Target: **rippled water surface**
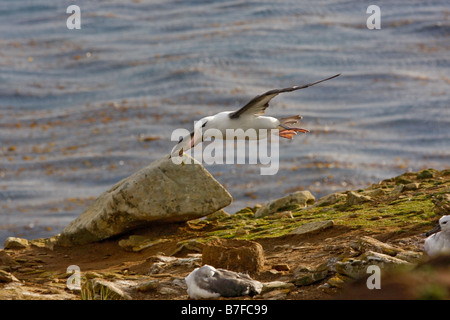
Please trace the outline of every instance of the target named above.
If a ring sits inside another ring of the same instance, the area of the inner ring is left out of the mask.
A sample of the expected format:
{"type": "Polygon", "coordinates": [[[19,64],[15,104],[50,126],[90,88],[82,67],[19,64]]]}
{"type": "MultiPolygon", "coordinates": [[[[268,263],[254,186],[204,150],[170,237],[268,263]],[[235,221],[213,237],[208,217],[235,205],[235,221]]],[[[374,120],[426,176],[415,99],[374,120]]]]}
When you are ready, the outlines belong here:
{"type": "Polygon", "coordinates": [[[169,137],[175,128],[192,128],[194,120],[222,111],[237,109],[253,97],[270,89],[302,84],[340,73],[340,77],[311,88],[277,96],[266,113],[275,116],[303,115],[303,126],[312,132],[280,143],[280,168],[276,176],[260,176],[258,165],[206,165],[207,169],[233,194],[234,202],[227,210],[232,213],[244,206],[268,201],[297,190],[309,189],[317,197],[333,192],[362,187],[405,171],[433,167],[439,169],[448,168],[450,155],[449,66],[450,13],[447,1],[376,1],[381,9],[381,30],[369,30],[366,26],[368,4],[357,1],[165,1],[133,0],[75,1],[81,9],[81,30],[68,30],[66,9],[70,2],[49,0],[2,0],[0,8],[0,245],[8,235],[34,238],[55,235],[83,211],[92,200],[116,182],[168,153],[174,144],[169,137]]]}

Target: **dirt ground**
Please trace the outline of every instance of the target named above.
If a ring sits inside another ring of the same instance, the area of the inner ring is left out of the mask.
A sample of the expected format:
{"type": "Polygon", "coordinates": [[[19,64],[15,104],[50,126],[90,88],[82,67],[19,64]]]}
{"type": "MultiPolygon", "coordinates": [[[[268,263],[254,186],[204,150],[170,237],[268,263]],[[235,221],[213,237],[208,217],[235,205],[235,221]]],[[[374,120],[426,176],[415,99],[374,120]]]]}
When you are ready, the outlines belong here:
{"type": "MultiPolygon", "coordinates": [[[[188,265],[168,268],[165,272],[154,274],[149,273],[157,255],[168,256],[175,251],[180,240],[197,239],[201,234],[192,232],[189,237],[184,236],[186,226],[179,225],[155,232],[147,230],[139,233],[151,238],[163,235],[171,240],[137,252],[129,252],[122,249],[118,244],[120,238],[72,248],[56,247],[52,250],[34,246],[20,250],[7,250],[8,255],[20,264],[12,266],[13,273],[24,285],[23,291],[28,293],[0,291],[0,297],[25,299],[34,298],[43,299],[47,298],[80,299],[80,293],[66,289],[67,269],[70,265],[79,265],[82,275],[93,272],[107,279],[132,279],[138,283],[155,279],[159,281],[167,281],[184,278],[194,269],[188,265]]],[[[344,226],[334,226],[333,228],[311,235],[290,235],[274,238],[257,239],[264,249],[265,263],[262,271],[251,277],[262,282],[277,281],[291,281],[294,277],[293,270],[300,265],[315,266],[345,254],[351,254],[349,244],[356,238],[366,234],[361,230],[353,230],[344,226]],[[276,271],[278,265],[287,265],[288,270],[276,271]]],[[[320,287],[327,278],[312,285],[297,287],[283,296],[284,299],[334,299],[345,289],[320,287]]],[[[143,293],[135,292],[132,299],[189,299],[187,292],[159,294],[157,290],[143,293]]],[[[422,227],[402,235],[402,239],[407,239],[407,243],[421,240],[426,229],[422,227]]],[[[382,241],[395,240],[396,236],[389,232],[375,236],[382,241]]],[[[196,251],[184,249],[174,256],[182,259],[189,256],[196,251]]],[[[263,296],[256,296],[252,299],[263,299],[263,296]]],[[[250,297],[242,297],[239,299],[250,299],[250,297]]],[[[404,245],[406,249],[412,245],[404,245]]]]}
{"type": "Polygon", "coordinates": [[[325,204],[306,210],[293,211],[293,216],[274,220],[254,217],[250,208],[219,220],[200,220],[183,223],[161,225],[134,231],[130,234],[82,246],[64,247],[53,245],[45,239],[33,241],[26,248],[0,250],[0,299],[108,299],[112,296],[96,296],[83,289],[83,285],[94,279],[101,279],[118,286],[125,294],[119,298],[138,300],[184,300],[189,299],[184,278],[197,267],[202,265],[202,248],[215,238],[227,239],[240,238],[259,243],[263,248],[264,264],[259,271],[250,275],[254,279],[263,282],[281,281],[290,287],[281,287],[253,297],[245,296],[236,299],[315,300],[330,299],[416,299],[421,298],[438,299],[450,297],[450,259],[432,260],[422,254],[425,234],[449,208],[450,176],[448,171],[432,171],[433,179],[422,178],[421,174],[410,173],[384,181],[365,190],[356,191],[362,195],[371,195],[373,199],[362,204],[350,205],[344,199],[332,204],[325,204]],[[364,279],[347,281],[341,285],[330,285],[330,279],[336,275],[335,261],[359,256],[362,252],[356,252],[352,244],[363,236],[368,236],[405,251],[423,255],[416,268],[404,273],[384,272],[382,280],[384,290],[368,290],[364,279]],[[291,233],[292,227],[312,221],[331,220],[335,221],[333,226],[326,229],[299,235],[291,233]],[[325,263],[328,269],[326,276],[305,285],[293,284],[297,278],[300,270],[315,270],[325,263]],[[135,252],[120,245],[120,241],[129,239],[131,235],[152,241],[165,240],[135,252]],[[70,290],[67,285],[67,279],[74,275],[66,269],[72,265],[79,266],[82,290],[70,290]],[[409,183],[413,188],[407,189],[402,183],[409,183]]]}

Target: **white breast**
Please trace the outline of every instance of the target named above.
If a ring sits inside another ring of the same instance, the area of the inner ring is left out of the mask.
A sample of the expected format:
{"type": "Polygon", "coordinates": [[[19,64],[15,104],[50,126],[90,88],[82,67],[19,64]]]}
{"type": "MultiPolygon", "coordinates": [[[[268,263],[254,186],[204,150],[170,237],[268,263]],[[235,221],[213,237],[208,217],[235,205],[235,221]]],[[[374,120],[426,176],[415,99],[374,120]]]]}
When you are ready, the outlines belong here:
{"type": "MultiPolygon", "coordinates": [[[[198,286],[196,276],[197,278],[197,273],[199,272],[199,268],[194,269],[185,279],[185,281],[187,285],[187,292],[189,296],[193,299],[205,299],[216,298],[220,297],[220,293],[213,292],[203,289],[198,286]]],[[[208,277],[212,277],[214,268],[210,267],[211,268],[211,272],[210,274],[206,273],[202,276],[208,277]]],[[[204,271],[205,268],[201,269],[204,271]]]]}
{"type": "Polygon", "coordinates": [[[426,252],[430,257],[434,257],[439,255],[442,254],[450,254],[450,237],[445,233],[441,231],[432,235],[425,240],[424,248],[426,252]]]}
{"type": "MultiPolygon", "coordinates": [[[[279,120],[273,117],[261,116],[247,115],[243,115],[236,119],[232,119],[229,117],[230,111],[226,111],[228,112],[223,112],[216,115],[209,121],[205,127],[205,132],[209,129],[215,129],[221,132],[223,137],[226,137],[227,129],[237,130],[240,129],[244,131],[244,132],[248,132],[250,137],[250,131],[254,130],[257,135],[256,139],[265,138],[265,135],[259,137],[260,129],[268,130],[275,129],[280,125],[279,120]]],[[[251,136],[249,140],[252,140],[251,136]]]]}

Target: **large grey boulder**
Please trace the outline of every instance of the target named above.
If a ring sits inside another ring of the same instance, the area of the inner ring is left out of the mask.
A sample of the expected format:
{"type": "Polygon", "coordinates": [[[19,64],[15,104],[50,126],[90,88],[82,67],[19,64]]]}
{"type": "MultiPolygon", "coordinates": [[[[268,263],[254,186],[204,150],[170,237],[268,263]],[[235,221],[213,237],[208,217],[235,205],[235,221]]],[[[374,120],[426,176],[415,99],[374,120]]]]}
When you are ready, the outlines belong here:
{"type": "Polygon", "coordinates": [[[59,237],[58,244],[63,246],[80,245],[102,240],[138,228],[160,223],[181,222],[206,216],[219,210],[228,205],[232,202],[232,196],[212,176],[201,164],[185,154],[186,160],[181,164],[175,164],[167,156],[154,162],[130,176],[124,179],[102,194],[76,219],[65,228],[59,237]]]}

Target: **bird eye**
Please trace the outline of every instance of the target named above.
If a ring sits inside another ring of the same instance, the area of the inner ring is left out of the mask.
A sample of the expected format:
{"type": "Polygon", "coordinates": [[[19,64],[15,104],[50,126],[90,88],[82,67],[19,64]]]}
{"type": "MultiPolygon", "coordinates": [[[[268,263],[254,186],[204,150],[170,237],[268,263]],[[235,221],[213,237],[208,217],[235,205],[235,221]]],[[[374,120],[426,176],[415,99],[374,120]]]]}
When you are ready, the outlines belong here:
{"type": "Polygon", "coordinates": [[[445,224],[448,222],[446,221],[444,222],[442,223],[445,224]]]}
{"type": "Polygon", "coordinates": [[[203,125],[202,123],[202,127],[206,127],[204,126],[208,123],[206,121],[203,125]]]}

